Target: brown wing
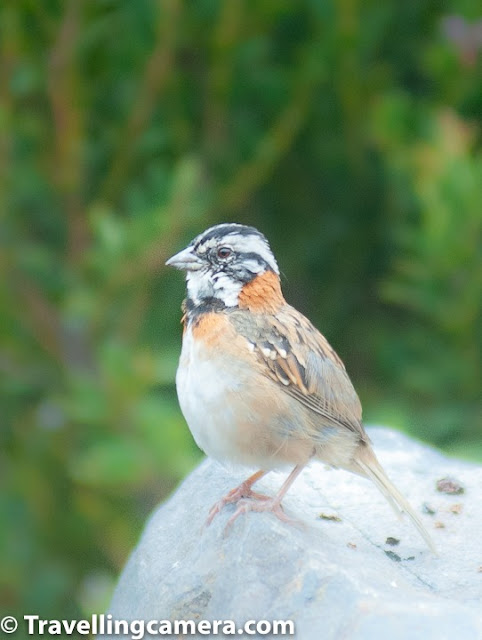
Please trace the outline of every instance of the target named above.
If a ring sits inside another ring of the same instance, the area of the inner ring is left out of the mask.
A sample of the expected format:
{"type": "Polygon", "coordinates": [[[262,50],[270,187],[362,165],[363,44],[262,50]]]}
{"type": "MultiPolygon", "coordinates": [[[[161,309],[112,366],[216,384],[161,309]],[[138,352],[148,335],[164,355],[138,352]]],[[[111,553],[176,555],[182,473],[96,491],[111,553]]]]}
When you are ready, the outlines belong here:
{"type": "Polygon", "coordinates": [[[232,311],[230,318],[238,332],[246,338],[268,377],[277,382],[285,391],[323,419],[321,424],[348,428],[366,439],[366,435],[361,422],[362,410],[359,399],[340,359],[324,337],[303,315],[289,305],[285,305],[276,315],[259,313],[247,315],[243,310],[232,311]]]}

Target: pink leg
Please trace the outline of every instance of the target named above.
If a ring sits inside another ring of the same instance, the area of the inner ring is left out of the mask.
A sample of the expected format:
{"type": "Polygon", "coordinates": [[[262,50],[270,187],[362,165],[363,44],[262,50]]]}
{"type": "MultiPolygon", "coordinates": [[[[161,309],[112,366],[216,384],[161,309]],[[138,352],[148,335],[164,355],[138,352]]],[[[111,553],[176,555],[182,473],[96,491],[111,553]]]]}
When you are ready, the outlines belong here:
{"type": "Polygon", "coordinates": [[[269,497],[252,491],[251,486],[268,472],[261,470],[251,476],[237,487],[233,489],[224,497],[213,505],[209,513],[206,525],[209,525],[217,514],[228,504],[235,503],[244,498],[248,498],[261,501],[270,499],[269,497]]]}
{"type": "Polygon", "coordinates": [[[296,465],[276,495],[272,498],[268,498],[261,502],[257,502],[247,499],[242,499],[238,502],[238,506],[235,512],[228,521],[226,528],[229,528],[240,515],[249,511],[254,511],[259,512],[266,511],[271,512],[282,521],[292,523],[296,522],[286,515],[281,505],[282,500],[290,487],[304,468],[307,463],[296,465]]]}

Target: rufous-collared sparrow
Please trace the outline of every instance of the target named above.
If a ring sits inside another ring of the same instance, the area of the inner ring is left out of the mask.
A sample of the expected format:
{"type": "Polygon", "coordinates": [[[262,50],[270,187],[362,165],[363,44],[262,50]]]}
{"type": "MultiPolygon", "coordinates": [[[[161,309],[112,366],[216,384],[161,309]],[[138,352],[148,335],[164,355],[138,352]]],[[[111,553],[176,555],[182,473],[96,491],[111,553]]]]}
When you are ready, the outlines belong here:
{"type": "Polygon", "coordinates": [[[286,303],[281,290],[278,266],[265,237],[255,228],[238,224],[219,224],[201,233],[184,249],[169,259],[166,264],[186,271],[187,297],[183,304],[183,342],[176,382],[181,409],[198,446],[211,457],[260,469],[215,505],[210,511],[208,522],[228,503],[237,503],[237,508],[227,524],[246,511],[273,511],[281,520],[287,520],[281,505],[282,499],[293,482],[310,460],[316,459],[335,467],[345,469],[372,480],[397,512],[406,512],[430,548],[434,548],[430,537],[419,518],[402,495],[387,477],[376,457],[362,423],[361,404],[342,362],[322,334],[298,311],[286,303]],[[254,493],[252,485],[269,471],[289,465],[294,468],[274,498],[254,493]]]}

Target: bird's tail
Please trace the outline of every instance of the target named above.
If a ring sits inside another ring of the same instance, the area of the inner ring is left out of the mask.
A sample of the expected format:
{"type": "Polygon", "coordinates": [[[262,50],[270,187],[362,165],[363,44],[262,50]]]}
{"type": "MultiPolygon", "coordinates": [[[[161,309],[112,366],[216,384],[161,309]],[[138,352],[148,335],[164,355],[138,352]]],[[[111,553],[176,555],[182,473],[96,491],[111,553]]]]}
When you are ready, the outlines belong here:
{"type": "Polygon", "coordinates": [[[371,479],[390,504],[398,516],[403,512],[407,514],[430,549],[433,553],[437,554],[435,546],[430,536],[419,517],[415,512],[406,499],[389,479],[376,457],[371,447],[362,445],[359,449],[356,456],[353,470],[359,474],[371,479]]]}

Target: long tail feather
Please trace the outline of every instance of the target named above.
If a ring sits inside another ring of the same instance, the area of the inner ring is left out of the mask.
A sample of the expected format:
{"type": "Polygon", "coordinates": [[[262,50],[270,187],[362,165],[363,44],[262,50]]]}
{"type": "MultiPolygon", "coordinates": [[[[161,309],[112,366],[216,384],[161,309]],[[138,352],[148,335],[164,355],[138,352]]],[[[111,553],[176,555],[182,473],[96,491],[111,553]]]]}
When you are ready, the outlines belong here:
{"type": "Polygon", "coordinates": [[[389,479],[381,466],[371,448],[365,448],[360,450],[356,460],[357,472],[373,481],[378,488],[398,515],[403,512],[407,514],[430,549],[433,553],[437,554],[435,546],[430,536],[419,517],[414,511],[406,499],[389,479]]]}

